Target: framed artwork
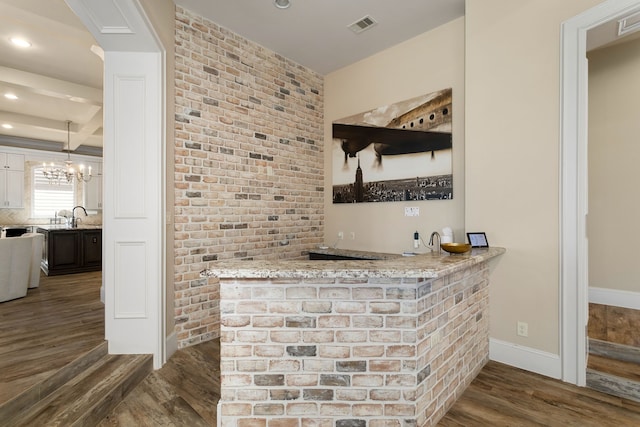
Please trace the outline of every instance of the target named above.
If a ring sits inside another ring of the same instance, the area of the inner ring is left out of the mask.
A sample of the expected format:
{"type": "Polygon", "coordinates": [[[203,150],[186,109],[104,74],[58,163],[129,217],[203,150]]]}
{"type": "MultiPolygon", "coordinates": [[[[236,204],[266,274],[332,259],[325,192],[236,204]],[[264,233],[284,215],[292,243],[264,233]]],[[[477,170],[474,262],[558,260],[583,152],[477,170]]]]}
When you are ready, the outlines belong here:
{"type": "Polygon", "coordinates": [[[443,90],[334,121],[332,125],[332,167],[333,203],[381,202],[453,199],[452,164],[452,88],[443,90]]]}
{"type": "Polygon", "coordinates": [[[484,248],[489,247],[488,241],[485,232],[468,232],[467,235],[468,240],[472,247],[477,248],[484,248]]]}

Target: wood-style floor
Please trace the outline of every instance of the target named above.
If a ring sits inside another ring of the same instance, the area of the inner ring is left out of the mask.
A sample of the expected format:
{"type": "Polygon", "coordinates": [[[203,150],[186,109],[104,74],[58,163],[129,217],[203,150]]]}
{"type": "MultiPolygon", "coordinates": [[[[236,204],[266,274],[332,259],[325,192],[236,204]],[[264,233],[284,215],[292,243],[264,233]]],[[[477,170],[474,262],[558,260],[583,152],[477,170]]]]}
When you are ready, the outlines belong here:
{"type": "MultiPolygon", "coordinates": [[[[100,271],[48,277],[42,274],[39,288],[29,290],[25,298],[0,303],[0,405],[51,375],[63,366],[104,342],[104,307],[99,298],[102,276],[100,271]]],[[[209,342],[177,351],[163,368],[153,372],[127,395],[125,399],[99,426],[139,427],[146,426],[215,426],[217,403],[219,399],[219,340],[209,342]]]]}
{"type": "Polygon", "coordinates": [[[607,395],[588,388],[577,387],[566,383],[495,362],[489,362],[445,416],[438,425],[445,427],[476,426],[528,426],[563,427],[568,426],[591,427],[627,427],[640,426],[640,403],[607,395]]]}
{"type": "Polygon", "coordinates": [[[26,297],[0,303],[0,405],[53,373],[82,354],[94,348],[104,341],[104,307],[100,300],[101,272],[93,272],[49,277],[42,274],[39,288],[29,289],[26,297]]]}
{"type": "Polygon", "coordinates": [[[113,411],[97,426],[102,427],[159,427],[163,426],[186,427],[207,427],[216,426],[217,404],[220,397],[219,340],[214,340],[177,351],[162,368],[151,373],[142,383],[135,387],[113,411]]]}
{"type": "MultiPolygon", "coordinates": [[[[104,309],[99,300],[101,272],[49,277],[42,276],[40,288],[31,290],[26,298],[0,303],[0,404],[100,343],[104,341],[104,309]]],[[[587,388],[581,388],[495,362],[489,362],[438,425],[443,426],[559,426],[603,427],[640,426],[640,403],[610,396],[587,388]]],[[[219,341],[215,340],[177,351],[162,369],[153,372],[129,394],[98,426],[102,427],[216,426],[216,407],[219,396],[219,341]]]]}
{"type": "Polygon", "coordinates": [[[619,377],[628,379],[636,382],[640,382],[640,364],[632,362],[623,361],[597,355],[590,354],[588,358],[588,368],[596,371],[605,373],[619,377]]]}

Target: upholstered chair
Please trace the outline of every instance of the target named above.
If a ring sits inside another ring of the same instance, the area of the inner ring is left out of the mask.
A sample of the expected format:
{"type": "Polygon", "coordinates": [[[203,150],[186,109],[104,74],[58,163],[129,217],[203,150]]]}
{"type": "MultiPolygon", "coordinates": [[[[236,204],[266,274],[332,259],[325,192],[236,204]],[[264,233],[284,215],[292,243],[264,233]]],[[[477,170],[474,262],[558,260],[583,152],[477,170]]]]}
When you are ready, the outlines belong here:
{"type": "Polygon", "coordinates": [[[29,278],[33,248],[33,238],[12,237],[0,239],[0,302],[6,301],[26,296],[29,283],[29,278]]]}
{"type": "Polygon", "coordinates": [[[19,237],[24,238],[31,238],[32,242],[32,250],[30,263],[29,282],[28,288],[36,288],[39,286],[42,255],[43,251],[44,235],[39,233],[26,233],[19,237]]]}

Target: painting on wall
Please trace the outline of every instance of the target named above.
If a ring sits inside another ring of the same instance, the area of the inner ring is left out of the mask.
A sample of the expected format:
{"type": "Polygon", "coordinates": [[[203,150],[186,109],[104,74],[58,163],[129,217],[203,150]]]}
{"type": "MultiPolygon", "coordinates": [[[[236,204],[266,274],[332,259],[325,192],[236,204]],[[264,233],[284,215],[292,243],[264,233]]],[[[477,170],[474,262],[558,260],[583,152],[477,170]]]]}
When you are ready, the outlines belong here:
{"type": "Polygon", "coordinates": [[[334,121],[332,125],[333,203],[389,202],[394,201],[439,200],[453,198],[452,165],[452,88],[443,90],[334,121]]]}

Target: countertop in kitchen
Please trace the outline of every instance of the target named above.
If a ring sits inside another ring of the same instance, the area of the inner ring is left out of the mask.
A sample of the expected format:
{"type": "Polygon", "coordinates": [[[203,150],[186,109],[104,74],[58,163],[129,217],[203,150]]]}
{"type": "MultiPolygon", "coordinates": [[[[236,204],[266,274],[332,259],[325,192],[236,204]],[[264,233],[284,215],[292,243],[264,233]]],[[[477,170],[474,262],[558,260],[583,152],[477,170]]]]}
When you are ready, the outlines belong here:
{"type": "Polygon", "coordinates": [[[94,229],[102,229],[102,225],[90,225],[92,224],[83,225],[81,224],[76,227],[70,227],[66,225],[62,224],[56,225],[39,225],[33,226],[34,228],[41,229],[49,231],[60,230],[71,230],[94,229]]]}

